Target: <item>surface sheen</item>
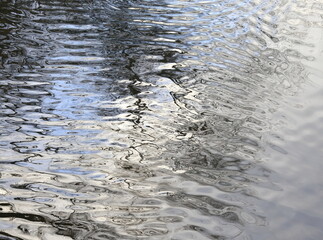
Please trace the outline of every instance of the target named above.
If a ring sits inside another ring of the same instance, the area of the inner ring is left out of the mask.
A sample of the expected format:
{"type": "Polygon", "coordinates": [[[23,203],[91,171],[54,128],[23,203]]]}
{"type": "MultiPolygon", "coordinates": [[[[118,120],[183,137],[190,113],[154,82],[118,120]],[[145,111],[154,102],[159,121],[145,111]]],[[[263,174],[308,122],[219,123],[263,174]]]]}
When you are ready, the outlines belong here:
{"type": "Polygon", "coordinates": [[[119,0],[2,0],[0,4],[0,239],[63,239],[120,239],[179,240],[198,239],[277,240],[286,239],[301,240],[318,239],[322,236],[323,212],[322,203],[322,126],[323,2],[319,0],[132,0],[123,1],[119,0]]]}

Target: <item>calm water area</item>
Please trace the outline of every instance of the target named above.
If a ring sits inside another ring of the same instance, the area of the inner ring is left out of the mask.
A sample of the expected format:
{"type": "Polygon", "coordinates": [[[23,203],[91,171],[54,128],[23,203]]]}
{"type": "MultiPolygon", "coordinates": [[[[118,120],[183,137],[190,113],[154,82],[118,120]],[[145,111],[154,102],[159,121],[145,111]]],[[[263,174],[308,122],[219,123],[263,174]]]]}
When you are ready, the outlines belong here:
{"type": "Polygon", "coordinates": [[[226,240],[319,240],[323,238],[323,0],[50,0],[0,0],[0,240],[142,240],[226,240]]]}

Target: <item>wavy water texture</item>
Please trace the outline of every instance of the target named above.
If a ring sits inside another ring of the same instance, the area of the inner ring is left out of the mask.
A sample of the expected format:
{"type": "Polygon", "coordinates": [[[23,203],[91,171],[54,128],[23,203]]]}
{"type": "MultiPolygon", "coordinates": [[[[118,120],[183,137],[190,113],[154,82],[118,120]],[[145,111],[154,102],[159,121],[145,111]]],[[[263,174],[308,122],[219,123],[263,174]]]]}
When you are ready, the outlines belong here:
{"type": "MultiPolygon", "coordinates": [[[[300,123],[288,130],[288,119],[299,118],[292,113],[285,116],[281,109],[288,111],[293,96],[301,93],[304,85],[310,82],[309,72],[322,76],[316,60],[322,53],[318,46],[322,39],[322,5],[319,1],[267,0],[166,0],[162,1],[146,0],[70,0],[4,0],[0,6],[0,182],[0,239],[7,239],[224,239],[318,239],[321,234],[322,215],[296,204],[288,206],[289,182],[295,181],[298,172],[284,175],[281,165],[289,168],[300,154],[290,154],[291,150],[321,129],[312,128],[319,125],[320,113],[305,126],[300,123]],[[298,144],[288,140],[288,136],[295,137],[300,128],[298,144]],[[287,128],[285,141],[279,134],[281,128],[287,128]],[[295,230],[295,226],[306,226],[310,232],[295,230]]],[[[304,185],[295,196],[311,193],[313,198],[308,197],[314,208],[319,209],[317,186],[311,188],[304,185]]],[[[319,150],[322,137],[311,144],[317,157],[323,153],[319,150]]],[[[310,114],[319,111],[319,105],[308,106],[310,114]]]]}

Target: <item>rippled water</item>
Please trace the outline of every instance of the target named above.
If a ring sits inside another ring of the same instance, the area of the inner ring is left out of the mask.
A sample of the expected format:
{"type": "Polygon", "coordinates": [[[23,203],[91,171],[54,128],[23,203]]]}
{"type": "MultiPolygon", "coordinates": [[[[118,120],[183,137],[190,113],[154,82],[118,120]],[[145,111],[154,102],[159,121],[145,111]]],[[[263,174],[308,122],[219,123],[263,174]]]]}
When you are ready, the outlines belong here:
{"type": "Polygon", "coordinates": [[[200,239],[254,239],[258,240],[287,239],[299,240],[320,239],[323,233],[323,180],[321,172],[323,168],[322,103],[323,97],[323,2],[319,0],[123,0],[2,0],[0,4],[0,222],[0,239],[63,239],[200,239]]]}

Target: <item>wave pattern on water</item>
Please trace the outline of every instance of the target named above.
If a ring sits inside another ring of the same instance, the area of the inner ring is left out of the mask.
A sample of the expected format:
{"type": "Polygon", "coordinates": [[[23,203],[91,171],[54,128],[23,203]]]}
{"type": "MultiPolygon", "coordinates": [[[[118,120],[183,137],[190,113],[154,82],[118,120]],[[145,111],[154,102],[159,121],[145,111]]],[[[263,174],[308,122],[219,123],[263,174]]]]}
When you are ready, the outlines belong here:
{"type": "MultiPolygon", "coordinates": [[[[301,41],[311,28],[321,28],[322,5],[312,0],[300,2],[285,0],[211,0],[207,1],[171,0],[158,1],[150,0],[86,0],[56,1],[34,0],[5,0],[0,5],[0,167],[0,221],[0,239],[251,239],[255,227],[264,228],[268,223],[266,216],[257,206],[258,190],[280,191],[281,187],[272,180],[272,171],[262,162],[261,151],[269,146],[286,155],[286,150],[265,141],[264,136],[282,123],[272,118],[276,110],[288,101],[284,98],[298,92],[301,84],[307,80],[306,63],[312,62],[315,45],[301,41]],[[298,45],[305,47],[309,52],[300,53],[298,45]]],[[[258,233],[258,239],[266,239],[266,233],[258,233]]]]}

